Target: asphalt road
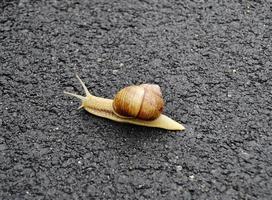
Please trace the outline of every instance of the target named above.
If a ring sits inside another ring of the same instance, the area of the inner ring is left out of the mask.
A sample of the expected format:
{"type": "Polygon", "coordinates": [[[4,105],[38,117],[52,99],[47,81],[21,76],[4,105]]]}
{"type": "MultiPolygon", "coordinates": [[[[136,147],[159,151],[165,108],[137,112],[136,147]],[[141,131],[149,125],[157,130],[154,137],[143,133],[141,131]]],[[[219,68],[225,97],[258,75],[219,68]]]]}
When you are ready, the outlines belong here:
{"type": "Polygon", "coordinates": [[[106,0],[35,1],[27,0],[15,1],[1,0],[0,5],[0,106],[1,110],[0,129],[0,199],[184,199],[272,199],[272,143],[271,122],[272,102],[272,4],[262,0],[210,1],[199,0],[191,1],[146,1],[106,0]],[[186,131],[174,132],[151,128],[147,128],[117,123],[90,115],[86,111],[77,109],[79,101],[63,95],[63,90],[84,94],[75,76],[77,71],[92,93],[98,96],[112,98],[117,91],[126,85],[150,82],[160,84],[166,103],[165,113],[186,126],[186,131]]]}

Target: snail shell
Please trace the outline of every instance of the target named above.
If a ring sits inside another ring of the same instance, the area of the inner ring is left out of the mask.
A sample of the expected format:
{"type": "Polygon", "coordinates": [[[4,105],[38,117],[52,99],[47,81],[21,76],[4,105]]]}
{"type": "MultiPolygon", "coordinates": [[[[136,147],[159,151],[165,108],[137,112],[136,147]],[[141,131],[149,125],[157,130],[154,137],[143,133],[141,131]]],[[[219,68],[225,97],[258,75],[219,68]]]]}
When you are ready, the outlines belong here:
{"type": "Polygon", "coordinates": [[[121,117],[128,118],[135,118],[145,120],[153,120],[159,117],[162,111],[164,106],[164,102],[161,91],[159,86],[154,84],[143,84],[139,85],[129,86],[122,89],[117,93],[113,101],[113,109],[116,114],[121,117]]]}

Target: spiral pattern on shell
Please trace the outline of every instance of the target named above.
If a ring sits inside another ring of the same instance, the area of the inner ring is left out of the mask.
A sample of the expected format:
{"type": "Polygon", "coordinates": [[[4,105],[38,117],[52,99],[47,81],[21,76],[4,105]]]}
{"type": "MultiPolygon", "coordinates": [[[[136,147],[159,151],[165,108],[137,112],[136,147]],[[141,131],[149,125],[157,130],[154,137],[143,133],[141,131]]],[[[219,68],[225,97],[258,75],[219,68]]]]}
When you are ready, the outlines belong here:
{"type": "Polygon", "coordinates": [[[144,84],[140,85],[129,86],[124,88],[117,93],[114,99],[113,104],[113,110],[120,116],[126,118],[126,117],[131,118],[135,118],[145,120],[153,120],[159,117],[162,111],[164,106],[164,102],[161,91],[159,86],[154,84],[144,84]]]}

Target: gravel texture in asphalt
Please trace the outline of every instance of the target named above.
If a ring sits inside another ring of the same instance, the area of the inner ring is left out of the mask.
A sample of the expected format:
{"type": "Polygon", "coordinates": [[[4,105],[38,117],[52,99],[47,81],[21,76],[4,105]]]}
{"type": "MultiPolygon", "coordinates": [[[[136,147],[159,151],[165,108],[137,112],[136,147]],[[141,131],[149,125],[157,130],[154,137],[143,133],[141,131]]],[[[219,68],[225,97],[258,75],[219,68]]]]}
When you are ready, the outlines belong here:
{"type": "Polygon", "coordinates": [[[272,14],[270,1],[258,0],[221,1],[207,0],[184,1],[164,0],[111,0],[47,0],[40,1],[26,0],[14,1],[0,0],[0,7],[0,115],[0,199],[184,199],[272,199],[272,146],[271,121],[272,103],[272,14]],[[127,85],[151,82],[161,85],[166,105],[164,113],[185,125],[186,130],[175,132],[116,123],[109,120],[93,116],[82,110],[76,110],[80,103],[75,99],[64,95],[63,90],[84,94],[75,76],[76,71],[93,94],[103,97],[112,98],[117,91],[127,85]]]}

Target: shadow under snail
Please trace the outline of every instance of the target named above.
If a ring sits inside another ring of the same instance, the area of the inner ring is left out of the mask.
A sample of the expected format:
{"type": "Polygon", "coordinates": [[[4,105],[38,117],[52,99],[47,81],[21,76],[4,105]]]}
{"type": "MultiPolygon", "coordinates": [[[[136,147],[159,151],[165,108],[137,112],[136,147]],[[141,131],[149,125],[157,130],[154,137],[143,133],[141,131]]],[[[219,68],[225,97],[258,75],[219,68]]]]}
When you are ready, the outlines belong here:
{"type": "Polygon", "coordinates": [[[165,115],[161,114],[164,104],[161,91],[159,86],[154,84],[150,84],[134,85],[126,87],[120,90],[115,96],[113,100],[94,96],[90,94],[90,93],[85,85],[78,75],[76,75],[84,90],[86,97],[68,92],[63,92],[68,95],[73,96],[81,100],[81,106],[78,108],[83,108],[90,113],[100,117],[106,118],[115,121],[123,123],[128,123],[143,126],[160,128],[170,130],[183,130],[185,129],[182,125],[175,121],[165,115]]]}

